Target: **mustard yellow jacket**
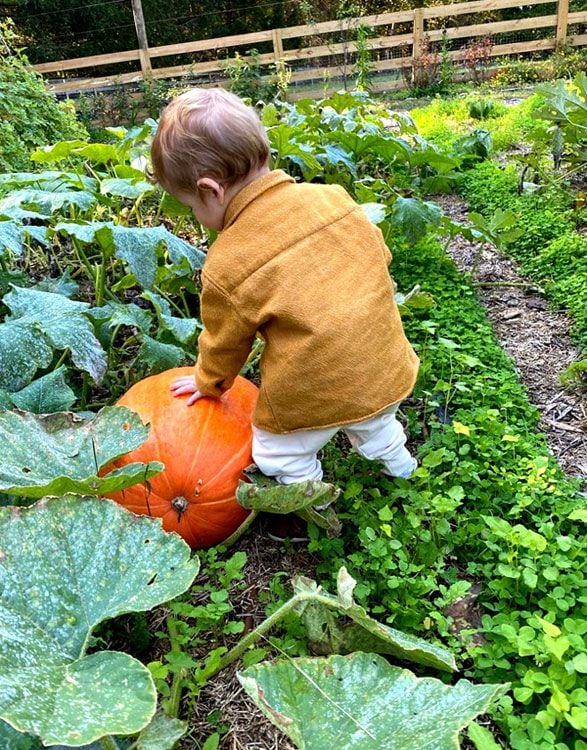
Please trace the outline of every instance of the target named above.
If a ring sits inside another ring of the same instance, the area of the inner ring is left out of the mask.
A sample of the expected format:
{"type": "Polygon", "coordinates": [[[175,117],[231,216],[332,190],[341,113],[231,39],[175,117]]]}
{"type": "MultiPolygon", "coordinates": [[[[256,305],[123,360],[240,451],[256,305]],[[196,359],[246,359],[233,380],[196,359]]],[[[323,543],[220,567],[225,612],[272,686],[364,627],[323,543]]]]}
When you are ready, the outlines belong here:
{"type": "Polygon", "coordinates": [[[365,419],[408,396],[414,386],[419,360],[406,338],[394,299],[388,268],[391,257],[379,229],[371,223],[364,212],[341,187],[297,183],[280,169],[262,176],[242,189],[227,207],[223,229],[209,251],[202,275],[201,313],[205,328],[200,336],[195,382],[203,394],[217,397],[229,388],[245,362],[257,332],[266,342],[260,362],[261,386],[253,424],[269,432],[280,433],[347,424],[365,419]]]}

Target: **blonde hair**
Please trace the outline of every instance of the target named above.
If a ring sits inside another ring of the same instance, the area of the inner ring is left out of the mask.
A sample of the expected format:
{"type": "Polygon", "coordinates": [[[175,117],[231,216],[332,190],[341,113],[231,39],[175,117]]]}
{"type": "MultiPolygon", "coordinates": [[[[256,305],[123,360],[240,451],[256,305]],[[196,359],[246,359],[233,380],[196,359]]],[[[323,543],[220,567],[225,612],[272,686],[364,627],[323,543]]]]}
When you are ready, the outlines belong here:
{"type": "Polygon", "coordinates": [[[239,181],[268,162],[270,151],[267,135],[254,109],[245,105],[240,98],[221,88],[194,88],[175,98],[163,111],[156,134],[151,147],[152,165],[152,177],[167,190],[189,192],[198,191],[197,182],[202,176],[211,177],[229,186],[239,181]]]}

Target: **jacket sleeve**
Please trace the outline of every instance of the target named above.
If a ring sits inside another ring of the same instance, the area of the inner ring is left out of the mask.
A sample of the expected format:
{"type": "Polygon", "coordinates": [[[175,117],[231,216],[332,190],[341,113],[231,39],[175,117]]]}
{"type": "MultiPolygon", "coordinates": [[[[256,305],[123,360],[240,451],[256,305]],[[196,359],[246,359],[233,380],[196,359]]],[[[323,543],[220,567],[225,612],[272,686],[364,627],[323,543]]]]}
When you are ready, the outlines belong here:
{"type": "Polygon", "coordinates": [[[201,312],[204,329],[198,339],[199,350],[195,374],[196,384],[201,393],[208,396],[219,397],[231,387],[247,358],[256,334],[256,327],[244,320],[235,308],[228,294],[208,279],[202,277],[201,312]]]}

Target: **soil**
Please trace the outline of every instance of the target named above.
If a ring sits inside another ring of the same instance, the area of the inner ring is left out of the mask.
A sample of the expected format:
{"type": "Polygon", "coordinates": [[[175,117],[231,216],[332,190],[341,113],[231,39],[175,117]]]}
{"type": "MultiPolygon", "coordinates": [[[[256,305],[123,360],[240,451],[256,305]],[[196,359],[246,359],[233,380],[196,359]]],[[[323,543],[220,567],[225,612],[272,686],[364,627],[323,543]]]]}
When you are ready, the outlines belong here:
{"type": "MultiPolygon", "coordinates": [[[[530,400],[541,412],[540,427],[547,439],[552,453],[566,473],[587,483],[587,400],[585,391],[566,389],[559,382],[560,375],[568,366],[583,357],[569,336],[571,322],[566,312],[552,309],[540,289],[520,273],[515,263],[497,251],[494,247],[471,242],[457,236],[448,247],[448,252],[460,271],[472,273],[480,301],[485,308],[503,348],[512,360],[522,383],[526,386],[530,400]]],[[[459,221],[466,222],[467,206],[463,199],[450,195],[441,195],[434,198],[446,214],[459,221]]]]}

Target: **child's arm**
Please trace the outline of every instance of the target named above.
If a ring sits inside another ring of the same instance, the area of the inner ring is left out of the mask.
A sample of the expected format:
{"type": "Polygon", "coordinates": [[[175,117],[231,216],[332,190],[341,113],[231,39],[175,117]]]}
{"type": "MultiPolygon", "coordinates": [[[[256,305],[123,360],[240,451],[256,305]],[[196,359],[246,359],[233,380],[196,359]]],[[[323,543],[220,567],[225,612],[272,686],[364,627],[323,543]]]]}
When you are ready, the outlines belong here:
{"type": "Polygon", "coordinates": [[[202,277],[201,312],[204,329],[198,339],[199,352],[194,377],[189,376],[177,378],[170,386],[174,396],[191,393],[186,405],[194,404],[199,398],[206,396],[218,398],[230,388],[246,361],[256,334],[257,327],[245,319],[236,309],[228,294],[208,279],[202,277]]]}

